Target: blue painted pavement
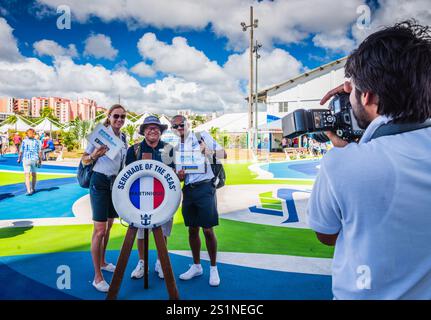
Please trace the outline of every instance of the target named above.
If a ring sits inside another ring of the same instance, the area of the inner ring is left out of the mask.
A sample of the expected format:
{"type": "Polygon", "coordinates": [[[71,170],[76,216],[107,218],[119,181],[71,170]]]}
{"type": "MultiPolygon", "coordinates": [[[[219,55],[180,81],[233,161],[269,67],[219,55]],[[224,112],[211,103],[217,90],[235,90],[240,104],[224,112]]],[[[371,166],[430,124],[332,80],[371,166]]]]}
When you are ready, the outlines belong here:
{"type": "MultiPolygon", "coordinates": [[[[185,271],[192,262],[191,258],[170,254],[171,261],[180,296],[183,300],[200,299],[204,300],[231,299],[293,300],[300,299],[332,299],[331,288],[331,276],[325,276],[265,270],[220,263],[218,267],[221,279],[220,287],[210,287],[208,283],[209,279],[209,262],[203,261],[204,274],[189,281],[183,281],[178,278],[179,274],[185,271]]],[[[92,287],[93,271],[90,252],[63,252],[58,253],[31,255],[24,255],[0,258],[0,282],[2,286],[0,293],[0,299],[105,299],[105,294],[98,292],[92,287]],[[57,272],[58,266],[69,266],[71,273],[71,289],[57,290],[57,279],[61,276],[57,272]]],[[[137,252],[133,251],[129,261],[119,294],[118,299],[168,299],[167,291],[163,280],[159,279],[153,269],[156,256],[156,252],[151,250],[149,256],[150,265],[149,284],[149,290],[143,289],[143,280],[130,280],[130,275],[137,262],[137,252]]],[[[119,251],[107,251],[107,257],[108,261],[115,263],[119,255],[119,251]]],[[[104,272],[105,278],[109,283],[112,277],[112,273],[104,272]]]]}

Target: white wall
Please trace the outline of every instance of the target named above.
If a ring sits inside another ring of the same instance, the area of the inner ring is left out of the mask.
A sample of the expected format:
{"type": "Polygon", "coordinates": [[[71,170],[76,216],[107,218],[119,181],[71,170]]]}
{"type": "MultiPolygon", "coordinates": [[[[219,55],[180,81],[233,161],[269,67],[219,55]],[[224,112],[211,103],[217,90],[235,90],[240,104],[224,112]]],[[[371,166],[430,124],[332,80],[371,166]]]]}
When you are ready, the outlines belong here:
{"type": "Polygon", "coordinates": [[[289,113],[299,108],[309,109],[310,108],[322,108],[319,103],[322,97],[331,89],[344,82],[344,60],[343,62],[332,67],[312,74],[307,77],[303,77],[292,84],[286,85],[276,90],[267,91],[267,110],[268,114],[281,117],[287,114],[287,113],[279,113],[279,107],[278,102],[288,102],[288,114],[289,113]]]}

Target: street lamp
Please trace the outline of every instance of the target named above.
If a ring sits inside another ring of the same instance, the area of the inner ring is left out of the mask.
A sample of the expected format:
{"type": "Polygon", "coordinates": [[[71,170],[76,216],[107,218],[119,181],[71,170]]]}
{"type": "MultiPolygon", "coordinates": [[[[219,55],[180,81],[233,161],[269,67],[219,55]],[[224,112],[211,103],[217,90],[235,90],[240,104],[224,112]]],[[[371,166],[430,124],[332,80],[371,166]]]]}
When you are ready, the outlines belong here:
{"type": "Polygon", "coordinates": [[[253,19],[253,8],[251,5],[250,10],[250,22],[248,26],[245,22],[241,22],[240,24],[244,33],[248,29],[250,29],[250,50],[249,48],[250,54],[250,71],[249,92],[249,122],[248,126],[249,130],[249,137],[251,129],[252,131],[253,125],[253,71],[253,30],[258,27],[258,19],[253,19]]]}
{"type": "Polygon", "coordinates": [[[259,55],[258,50],[262,47],[261,43],[260,45],[256,39],[256,43],[253,47],[253,53],[255,53],[255,93],[254,97],[255,107],[255,111],[254,109],[255,114],[254,127],[255,135],[254,140],[255,138],[255,149],[257,150],[258,130],[258,59],[262,57],[259,55]]]}

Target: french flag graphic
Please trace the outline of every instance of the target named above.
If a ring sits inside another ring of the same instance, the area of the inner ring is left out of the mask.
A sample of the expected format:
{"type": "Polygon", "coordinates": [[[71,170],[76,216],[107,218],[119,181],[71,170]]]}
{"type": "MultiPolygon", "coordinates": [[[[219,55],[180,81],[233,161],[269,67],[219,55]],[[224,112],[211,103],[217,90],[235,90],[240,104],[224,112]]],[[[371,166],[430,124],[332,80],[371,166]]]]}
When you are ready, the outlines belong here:
{"type": "Polygon", "coordinates": [[[163,201],[165,196],[165,192],[164,188],[162,184],[158,179],[151,177],[142,177],[142,178],[135,180],[131,186],[129,193],[130,200],[134,206],[144,212],[148,212],[153,210],[160,206],[163,201]]]}

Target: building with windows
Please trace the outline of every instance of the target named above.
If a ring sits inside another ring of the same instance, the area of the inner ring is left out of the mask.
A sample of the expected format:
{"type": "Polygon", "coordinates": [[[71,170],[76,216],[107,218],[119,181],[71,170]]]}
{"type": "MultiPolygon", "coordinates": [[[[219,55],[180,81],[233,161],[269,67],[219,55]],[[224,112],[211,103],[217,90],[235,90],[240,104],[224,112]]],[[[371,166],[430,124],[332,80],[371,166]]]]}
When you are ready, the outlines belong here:
{"type": "Polygon", "coordinates": [[[71,120],[75,119],[77,117],[82,120],[94,120],[96,116],[97,108],[97,103],[93,100],[86,98],[81,98],[71,103],[71,120]]]}
{"type": "Polygon", "coordinates": [[[303,73],[278,84],[272,86],[263,90],[259,91],[258,96],[259,102],[266,104],[267,123],[259,128],[261,135],[268,135],[270,143],[269,146],[270,150],[277,150],[281,149],[280,142],[282,138],[281,123],[280,119],[289,113],[297,109],[326,108],[328,103],[324,106],[320,106],[320,100],[328,91],[344,82],[344,66],[348,57],[344,57],[303,73]],[[277,123],[269,125],[272,121],[277,121],[277,123]]]}

